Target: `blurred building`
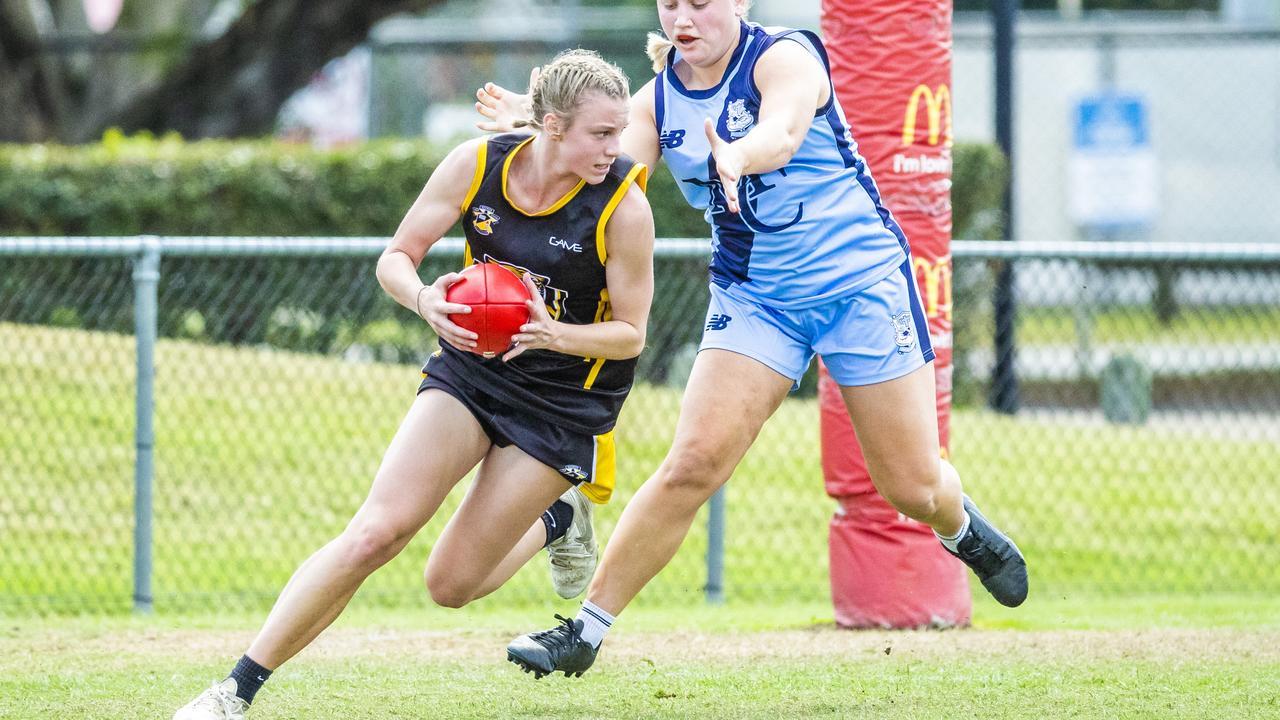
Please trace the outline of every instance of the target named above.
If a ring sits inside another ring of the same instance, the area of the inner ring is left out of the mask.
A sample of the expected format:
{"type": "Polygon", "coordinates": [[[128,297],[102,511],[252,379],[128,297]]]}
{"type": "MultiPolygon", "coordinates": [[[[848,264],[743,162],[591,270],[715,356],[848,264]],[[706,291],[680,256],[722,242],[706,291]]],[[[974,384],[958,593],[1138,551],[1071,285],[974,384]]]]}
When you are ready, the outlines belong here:
{"type": "MultiPolygon", "coordinates": [[[[1023,13],[1019,19],[1015,59],[1015,238],[1046,241],[1094,237],[1200,242],[1280,240],[1280,215],[1271,204],[1280,192],[1280,4],[1270,0],[1224,0],[1222,13],[1079,13],[1078,3],[1062,2],[1062,13],[1023,13]],[[1159,210],[1147,222],[1103,230],[1083,226],[1072,215],[1071,167],[1081,100],[1106,93],[1119,93],[1139,99],[1157,174],[1151,192],[1159,210]]],[[[388,20],[376,27],[367,45],[348,59],[359,71],[322,72],[313,91],[344,105],[346,113],[326,113],[316,99],[293,102],[287,112],[366,129],[367,135],[425,136],[443,144],[474,133],[473,92],[487,79],[512,88],[524,88],[529,69],[565,47],[590,46],[621,65],[638,88],[651,75],[643,50],[644,33],[658,28],[656,14],[645,6],[591,7],[572,0],[491,0],[487,2],[451,2],[432,14],[388,20]],[[368,72],[363,92],[334,87],[358,72],[368,72]],[[364,114],[363,123],[346,119],[353,111],[364,114]]],[[[990,19],[985,13],[958,13],[954,25],[953,101],[955,136],[963,141],[993,141],[993,79],[990,19]]],[[[819,0],[756,0],[751,17],[763,23],[818,28],[819,0]]]]}

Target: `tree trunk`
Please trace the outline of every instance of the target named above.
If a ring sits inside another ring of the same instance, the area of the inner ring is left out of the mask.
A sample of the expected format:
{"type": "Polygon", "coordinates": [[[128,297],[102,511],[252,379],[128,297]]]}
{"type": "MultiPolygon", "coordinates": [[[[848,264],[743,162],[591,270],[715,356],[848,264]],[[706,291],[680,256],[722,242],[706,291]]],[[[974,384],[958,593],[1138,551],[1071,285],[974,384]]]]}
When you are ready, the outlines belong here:
{"type": "Polygon", "coordinates": [[[375,22],[399,12],[418,11],[440,4],[444,0],[256,0],[220,37],[186,47],[154,84],[136,74],[120,79],[105,63],[78,63],[79,73],[68,72],[70,55],[54,53],[45,43],[67,30],[55,27],[50,4],[41,0],[18,2],[0,2],[0,142],[80,142],[100,136],[105,129],[115,126],[129,132],[147,130],[157,133],[176,131],[189,138],[261,135],[271,130],[280,106],[328,62],[364,41],[375,22]],[[80,77],[88,66],[89,78],[80,77]]]}
{"type": "Polygon", "coordinates": [[[328,62],[362,42],[375,22],[398,12],[421,9],[443,1],[439,0],[262,0],[250,6],[220,39],[197,47],[155,88],[140,95],[107,123],[131,132],[141,130],[159,132],[175,130],[188,138],[258,135],[270,132],[280,106],[328,62]]]}

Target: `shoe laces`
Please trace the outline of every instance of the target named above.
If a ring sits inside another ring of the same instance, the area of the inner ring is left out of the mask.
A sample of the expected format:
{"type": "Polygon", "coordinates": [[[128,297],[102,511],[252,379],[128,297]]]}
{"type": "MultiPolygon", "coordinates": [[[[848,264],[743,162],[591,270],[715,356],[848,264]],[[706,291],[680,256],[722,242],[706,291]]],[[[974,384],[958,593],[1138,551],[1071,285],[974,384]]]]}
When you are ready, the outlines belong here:
{"type": "Polygon", "coordinates": [[[562,652],[572,649],[578,642],[584,642],[575,621],[560,615],[556,613],[555,618],[563,623],[553,628],[536,634],[532,637],[550,652],[562,652]]]}
{"type": "Polygon", "coordinates": [[[980,566],[987,572],[995,572],[1000,569],[1001,565],[1013,556],[1012,549],[996,535],[979,526],[975,525],[971,529],[971,538],[966,538],[969,542],[963,543],[969,547],[957,547],[961,556],[966,560],[975,565],[980,566]]]}
{"type": "Polygon", "coordinates": [[[244,700],[227,690],[221,683],[215,682],[205,691],[191,703],[191,707],[215,711],[228,718],[238,718],[243,717],[243,712],[247,706],[244,700]]]}

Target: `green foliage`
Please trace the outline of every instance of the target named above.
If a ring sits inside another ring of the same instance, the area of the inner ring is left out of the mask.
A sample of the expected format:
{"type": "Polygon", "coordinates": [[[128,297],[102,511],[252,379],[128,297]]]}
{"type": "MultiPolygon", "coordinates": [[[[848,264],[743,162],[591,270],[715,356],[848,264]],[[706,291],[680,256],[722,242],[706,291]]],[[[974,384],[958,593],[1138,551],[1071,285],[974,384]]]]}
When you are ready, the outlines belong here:
{"type": "Polygon", "coordinates": [[[421,142],[381,141],[328,151],[264,141],[203,141],[188,143],[173,135],[157,139],[146,135],[127,137],[110,131],[99,144],[80,146],[0,146],[0,233],[48,235],[389,235],[443,154],[421,142]]]}
{"type": "MultiPolygon", "coordinates": [[[[109,131],[100,143],[84,146],[0,145],[0,235],[187,235],[390,236],[446,150],[420,141],[382,140],[331,150],[267,141],[184,141],[176,136],[125,135],[109,131]]],[[[270,344],[278,348],[340,354],[355,346],[358,355],[405,362],[417,356],[427,339],[418,328],[399,327],[400,310],[377,293],[371,266],[346,259],[263,258],[235,264],[214,258],[167,258],[161,274],[160,334],[219,343],[270,344]],[[235,303],[201,304],[233,291],[235,303]],[[351,298],[374,299],[354,305],[351,298]]],[[[42,279],[43,290],[68,295],[56,319],[42,314],[46,306],[13,304],[0,309],[0,320],[53,324],[130,333],[132,316],[123,305],[104,305],[98,300],[130,286],[128,263],[108,266],[94,259],[58,264],[66,272],[42,279]]],[[[658,381],[666,376],[665,364],[699,338],[700,325],[685,320],[690,303],[705,305],[705,258],[665,258],[656,279],[656,296],[666,300],[653,305],[651,349],[642,361],[641,372],[658,381]]],[[[995,147],[962,143],[954,148],[953,214],[956,238],[987,238],[999,235],[998,205],[1006,173],[1002,156],[995,147]]],[[[669,172],[659,169],[651,177],[647,191],[659,237],[707,237],[703,213],[688,206],[669,172]]],[[[0,278],[0,297],[27,294],[26,279],[53,272],[46,258],[15,261],[25,270],[0,278]]],[[[965,305],[968,291],[980,298],[983,283],[956,276],[956,305],[965,305]]],[[[421,272],[429,279],[451,268],[431,259],[421,272]]],[[[964,318],[956,323],[957,347],[969,340],[964,318]]],[[[812,393],[812,376],[801,390],[812,393]]]]}
{"type": "MultiPolygon", "coordinates": [[[[100,143],[82,146],[36,145],[0,145],[0,233],[11,235],[367,235],[390,235],[447,149],[417,141],[381,140],[330,150],[266,141],[184,141],[178,137],[124,136],[113,130],[100,143]]],[[[986,145],[962,144],[955,147],[953,207],[957,237],[969,237],[971,223],[980,234],[990,227],[992,208],[997,207],[1004,170],[999,151],[986,145]]],[[[688,207],[669,173],[658,170],[650,179],[649,194],[659,237],[702,237],[708,234],[701,212],[688,207]]]]}
{"type": "Polygon", "coordinates": [[[957,240],[990,240],[999,238],[1003,223],[1000,205],[1008,173],[1006,158],[997,146],[977,143],[961,143],[953,146],[952,189],[951,187],[953,236],[957,240]]]}

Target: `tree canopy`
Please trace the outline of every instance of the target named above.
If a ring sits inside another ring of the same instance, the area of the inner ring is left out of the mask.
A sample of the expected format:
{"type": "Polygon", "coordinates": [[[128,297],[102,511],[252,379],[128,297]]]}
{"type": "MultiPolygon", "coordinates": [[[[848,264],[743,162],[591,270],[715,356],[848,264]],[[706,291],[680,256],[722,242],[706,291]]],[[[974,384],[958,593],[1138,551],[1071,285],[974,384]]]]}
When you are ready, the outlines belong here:
{"type": "Polygon", "coordinates": [[[375,22],[397,13],[424,10],[444,0],[129,0],[116,28],[98,37],[90,34],[81,0],[25,0],[0,4],[0,141],[12,142],[79,142],[100,137],[105,128],[118,127],[126,131],[178,132],[189,138],[251,136],[269,132],[281,104],[329,61],[364,41],[375,22]]]}

